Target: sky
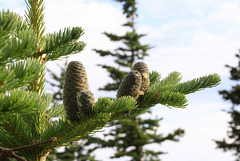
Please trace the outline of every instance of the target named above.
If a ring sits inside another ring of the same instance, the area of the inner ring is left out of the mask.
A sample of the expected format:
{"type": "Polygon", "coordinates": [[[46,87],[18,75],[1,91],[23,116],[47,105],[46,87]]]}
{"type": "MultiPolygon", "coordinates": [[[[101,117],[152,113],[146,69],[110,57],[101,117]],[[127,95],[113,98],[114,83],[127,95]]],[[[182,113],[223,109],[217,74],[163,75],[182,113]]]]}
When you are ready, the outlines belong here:
{"type": "MultiPolygon", "coordinates": [[[[179,128],[185,129],[185,135],[181,138],[179,143],[173,142],[165,142],[160,146],[149,146],[149,148],[159,149],[169,153],[159,157],[164,161],[228,161],[235,160],[231,152],[225,153],[217,149],[213,140],[220,140],[226,137],[227,123],[230,119],[223,109],[229,109],[231,106],[230,102],[225,102],[218,93],[219,90],[229,89],[236,83],[229,81],[229,69],[224,66],[227,64],[234,66],[238,64],[237,60],[235,56],[238,52],[240,45],[240,2],[232,0],[152,0],[139,0],[138,5],[137,32],[148,34],[142,40],[142,44],[149,44],[154,47],[149,52],[150,56],[144,60],[148,65],[150,70],[154,70],[159,72],[163,78],[173,71],[177,71],[182,73],[184,81],[214,73],[221,75],[222,81],[220,85],[214,88],[204,90],[188,95],[189,104],[186,109],[170,109],[164,106],[158,105],[152,108],[153,114],[152,118],[156,116],[165,118],[161,121],[159,132],[165,134],[179,128]]],[[[118,34],[123,34],[127,30],[121,25],[127,21],[122,13],[121,5],[111,0],[45,0],[45,11],[46,33],[53,33],[65,27],[82,26],[86,33],[79,39],[87,43],[86,49],[78,54],[71,56],[68,61],[77,60],[82,62],[85,66],[87,72],[90,87],[96,98],[106,96],[111,96],[117,94],[113,92],[107,93],[97,90],[111,80],[106,72],[95,64],[113,64],[112,58],[100,58],[92,49],[115,49],[118,44],[109,41],[102,33],[106,31],[118,34]]],[[[24,0],[0,0],[0,9],[9,9],[23,15],[25,8],[24,0]]],[[[110,153],[105,154],[106,150],[98,150],[96,153],[98,159],[109,161],[108,157],[110,153]]],[[[48,62],[47,67],[57,72],[60,71],[55,62],[48,62]]],[[[48,74],[46,79],[51,79],[48,74]]],[[[149,117],[147,114],[141,117],[149,117]]],[[[61,65],[63,61],[58,61],[61,65]]]]}

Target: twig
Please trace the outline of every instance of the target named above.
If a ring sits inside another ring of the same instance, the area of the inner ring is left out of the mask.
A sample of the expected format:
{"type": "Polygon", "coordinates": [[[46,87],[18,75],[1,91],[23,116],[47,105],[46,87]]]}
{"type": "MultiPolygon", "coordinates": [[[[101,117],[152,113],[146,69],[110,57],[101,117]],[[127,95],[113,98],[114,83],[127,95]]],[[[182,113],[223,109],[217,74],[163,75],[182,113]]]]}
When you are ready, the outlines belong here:
{"type": "Polygon", "coordinates": [[[17,159],[19,161],[27,161],[13,152],[16,151],[18,151],[19,150],[33,147],[48,143],[52,142],[56,142],[57,140],[57,138],[56,137],[52,137],[51,139],[45,141],[41,141],[34,144],[23,146],[15,148],[10,148],[12,149],[5,148],[0,146],[0,152],[2,152],[2,154],[8,157],[17,159]]]}
{"type": "Polygon", "coordinates": [[[0,147],[0,152],[2,152],[2,154],[8,157],[17,159],[19,161],[26,161],[26,160],[16,154],[10,149],[2,147],[0,147]]]}
{"type": "Polygon", "coordinates": [[[57,138],[56,137],[52,137],[51,139],[44,141],[40,141],[34,144],[23,146],[15,148],[10,149],[13,151],[22,150],[20,149],[30,148],[36,146],[37,146],[48,143],[57,141],[57,138]]]}

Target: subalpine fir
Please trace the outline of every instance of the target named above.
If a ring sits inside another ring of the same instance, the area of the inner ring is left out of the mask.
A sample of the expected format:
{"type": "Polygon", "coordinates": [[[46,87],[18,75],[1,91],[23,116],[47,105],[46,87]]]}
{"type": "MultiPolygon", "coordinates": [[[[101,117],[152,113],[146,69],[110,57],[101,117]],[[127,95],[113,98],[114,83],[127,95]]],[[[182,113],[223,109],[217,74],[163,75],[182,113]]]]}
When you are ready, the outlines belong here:
{"type": "Polygon", "coordinates": [[[230,90],[223,90],[219,91],[219,93],[223,98],[224,100],[229,101],[230,101],[232,105],[229,110],[225,110],[230,116],[231,120],[227,123],[229,127],[227,133],[227,137],[221,140],[215,140],[215,142],[217,146],[217,148],[222,150],[225,152],[233,152],[233,155],[236,156],[236,160],[239,161],[240,159],[240,127],[240,112],[239,108],[240,100],[240,86],[239,82],[240,78],[240,54],[236,54],[236,56],[238,60],[238,65],[235,67],[227,65],[225,66],[229,68],[230,68],[230,80],[237,82],[230,90]]]}
{"type": "MultiPolygon", "coordinates": [[[[148,51],[152,46],[141,43],[142,37],[146,36],[146,34],[138,34],[136,25],[137,13],[137,0],[115,0],[116,2],[120,2],[123,9],[123,14],[126,16],[127,22],[122,26],[128,29],[126,33],[122,35],[117,35],[112,33],[104,32],[104,33],[112,42],[121,42],[121,46],[112,51],[106,50],[94,50],[101,56],[105,57],[107,56],[112,58],[116,64],[112,66],[104,64],[98,65],[105,69],[106,69],[112,79],[112,82],[107,84],[99,90],[112,91],[117,91],[116,99],[120,98],[123,96],[130,96],[136,100],[137,100],[138,109],[141,107],[146,110],[132,112],[136,114],[148,111],[150,114],[149,110],[145,109],[145,105],[149,103],[154,107],[155,103],[150,101],[146,97],[146,95],[153,96],[151,99],[156,101],[161,98],[170,96],[172,98],[164,98],[165,105],[169,105],[167,102],[171,100],[173,104],[182,102],[184,105],[186,100],[179,99],[184,94],[179,91],[175,93],[168,91],[170,88],[175,91],[177,85],[181,79],[181,74],[177,72],[173,72],[165,79],[160,80],[160,76],[157,72],[149,71],[148,66],[142,60],[149,55],[148,51]],[[160,91],[156,88],[161,88],[160,91]],[[166,91],[163,93],[158,93],[161,92],[166,91]]],[[[110,139],[98,139],[99,146],[104,148],[107,147],[113,148],[117,151],[110,157],[113,158],[128,157],[135,161],[152,160],[156,161],[160,160],[159,155],[165,153],[159,150],[153,150],[147,149],[145,145],[153,144],[154,143],[160,145],[165,141],[178,141],[180,137],[184,135],[184,130],[178,129],[166,135],[157,133],[157,130],[160,126],[158,121],[162,120],[158,118],[154,119],[142,119],[134,114],[133,116],[114,122],[115,128],[108,133],[104,134],[106,138],[112,138],[110,139]]],[[[181,86],[181,90],[183,90],[181,86]]]]}

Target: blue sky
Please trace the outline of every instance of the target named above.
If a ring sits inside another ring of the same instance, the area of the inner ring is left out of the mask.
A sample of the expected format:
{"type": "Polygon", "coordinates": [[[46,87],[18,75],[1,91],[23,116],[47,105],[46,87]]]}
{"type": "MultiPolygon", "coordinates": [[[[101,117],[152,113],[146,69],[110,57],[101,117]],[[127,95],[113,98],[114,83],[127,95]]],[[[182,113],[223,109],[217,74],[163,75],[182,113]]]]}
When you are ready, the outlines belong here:
{"type": "MultiPolygon", "coordinates": [[[[185,129],[186,133],[179,143],[170,142],[164,143],[161,147],[151,146],[154,148],[159,148],[169,153],[160,157],[165,161],[219,161],[234,160],[230,153],[224,153],[220,150],[215,149],[215,145],[212,139],[221,139],[226,136],[228,115],[221,110],[232,106],[229,102],[224,102],[217,91],[224,89],[229,89],[234,83],[229,81],[229,71],[224,64],[237,65],[237,60],[234,55],[238,52],[240,45],[240,2],[233,0],[171,0],[138,0],[138,8],[137,31],[141,33],[146,33],[149,35],[143,38],[143,43],[151,45],[155,47],[149,51],[150,56],[145,59],[150,69],[158,71],[164,78],[169,72],[176,71],[183,73],[183,80],[187,80],[212,73],[219,73],[222,78],[222,83],[218,87],[211,89],[207,89],[188,96],[189,102],[188,108],[184,109],[169,109],[163,106],[157,106],[152,108],[154,115],[165,118],[161,123],[159,131],[166,134],[179,127],[185,129]]],[[[110,96],[116,94],[103,92],[96,90],[110,81],[107,73],[96,65],[97,63],[104,64],[113,64],[111,58],[101,58],[91,50],[94,48],[99,49],[112,49],[116,48],[116,44],[110,42],[102,33],[105,31],[122,34],[126,31],[121,25],[125,22],[125,18],[121,13],[121,5],[111,0],[45,0],[46,7],[45,11],[46,31],[51,33],[65,27],[72,26],[82,26],[85,30],[85,34],[82,38],[87,44],[86,50],[79,54],[71,56],[69,60],[78,60],[83,62],[87,71],[90,85],[95,97],[104,96],[110,96]]],[[[24,0],[0,0],[0,8],[13,10],[23,15],[25,8],[24,0]]],[[[106,155],[101,155],[102,151],[97,151],[99,159],[108,160],[106,155]]],[[[58,71],[56,66],[53,62],[49,62],[48,67],[58,71]]],[[[149,117],[145,115],[142,117],[149,117]]]]}

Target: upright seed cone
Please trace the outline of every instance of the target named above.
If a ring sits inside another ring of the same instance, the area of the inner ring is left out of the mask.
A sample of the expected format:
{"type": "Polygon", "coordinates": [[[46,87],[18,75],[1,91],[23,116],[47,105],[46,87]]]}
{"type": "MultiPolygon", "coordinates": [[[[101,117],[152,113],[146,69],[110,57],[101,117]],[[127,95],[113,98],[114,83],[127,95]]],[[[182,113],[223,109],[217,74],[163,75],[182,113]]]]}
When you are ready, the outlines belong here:
{"type": "Polygon", "coordinates": [[[136,99],[137,99],[137,98],[140,93],[140,89],[142,82],[142,78],[141,73],[136,70],[134,70],[130,72],[125,76],[120,85],[117,93],[117,98],[121,97],[122,96],[131,96],[136,99]]]}
{"type": "Polygon", "coordinates": [[[89,115],[92,111],[92,106],[93,106],[95,102],[94,95],[89,91],[82,91],[78,93],[77,96],[77,101],[78,105],[81,110],[85,115],[89,115]]]}
{"type": "Polygon", "coordinates": [[[147,64],[143,62],[139,62],[135,63],[132,69],[132,70],[136,70],[140,72],[142,76],[142,83],[140,89],[140,91],[143,91],[144,93],[148,90],[150,82],[149,75],[149,70],[147,64]]]}
{"type": "Polygon", "coordinates": [[[80,111],[80,110],[77,103],[77,93],[81,92],[82,91],[87,91],[89,90],[86,72],[84,67],[82,63],[77,61],[73,61],[68,64],[65,75],[65,80],[63,90],[63,103],[66,113],[66,114],[72,121],[76,121],[78,117],[77,118],[77,113],[81,112],[80,111]]]}

